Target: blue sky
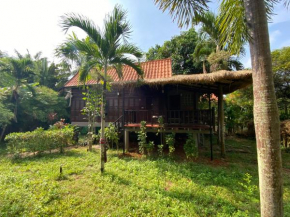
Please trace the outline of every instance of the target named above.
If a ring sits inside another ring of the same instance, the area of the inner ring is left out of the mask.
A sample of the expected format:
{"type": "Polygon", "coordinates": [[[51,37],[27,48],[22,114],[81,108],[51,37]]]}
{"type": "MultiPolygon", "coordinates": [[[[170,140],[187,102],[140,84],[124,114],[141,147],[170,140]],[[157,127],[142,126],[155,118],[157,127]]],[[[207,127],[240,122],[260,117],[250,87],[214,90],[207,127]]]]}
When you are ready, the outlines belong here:
{"type": "MultiPolygon", "coordinates": [[[[133,31],[131,41],[141,48],[145,52],[151,47],[157,44],[161,44],[165,41],[170,39],[185,29],[179,29],[168,14],[159,10],[152,0],[54,0],[48,1],[26,0],[1,0],[0,15],[0,27],[1,31],[0,38],[0,50],[13,54],[14,48],[25,54],[27,48],[33,54],[39,51],[43,51],[43,56],[47,56],[52,61],[57,61],[54,57],[54,50],[57,45],[64,41],[67,36],[61,30],[59,23],[61,14],[72,12],[79,13],[87,16],[93,20],[98,25],[102,26],[103,19],[106,14],[111,11],[116,3],[121,5],[128,10],[128,18],[131,22],[133,31]]],[[[271,41],[271,49],[277,49],[286,46],[290,46],[290,11],[287,11],[281,4],[274,9],[276,14],[273,18],[273,22],[269,24],[270,37],[271,41]]],[[[250,67],[249,51],[246,56],[241,58],[246,67],[250,67]]],[[[217,4],[211,4],[211,10],[217,11],[217,4]]],[[[76,29],[72,29],[80,36],[84,36],[84,34],[76,29]]]]}

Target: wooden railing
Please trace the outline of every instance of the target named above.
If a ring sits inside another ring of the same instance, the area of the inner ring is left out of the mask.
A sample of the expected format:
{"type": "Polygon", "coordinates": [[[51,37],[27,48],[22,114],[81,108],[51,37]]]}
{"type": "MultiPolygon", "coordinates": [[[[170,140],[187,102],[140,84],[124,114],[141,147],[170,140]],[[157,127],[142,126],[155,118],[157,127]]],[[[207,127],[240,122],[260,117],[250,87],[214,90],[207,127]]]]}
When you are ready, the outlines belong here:
{"type": "Polygon", "coordinates": [[[156,124],[157,122],[158,117],[153,115],[153,112],[149,110],[126,110],[124,113],[124,120],[125,124],[140,123],[141,121],[145,121],[149,124],[156,124]]]}
{"type": "Polygon", "coordinates": [[[167,111],[166,122],[169,124],[188,124],[207,125],[211,125],[212,121],[211,115],[212,117],[212,111],[208,109],[204,109],[206,110],[190,110],[192,111],[184,110],[171,110],[167,111]]]}
{"type": "Polygon", "coordinates": [[[168,110],[165,115],[159,114],[161,115],[157,115],[152,112],[153,111],[147,110],[126,110],[124,113],[124,124],[140,123],[142,121],[146,121],[148,125],[149,124],[158,124],[158,117],[162,116],[164,124],[171,125],[205,125],[214,126],[214,119],[215,115],[214,113],[214,109],[205,109],[201,110],[168,110]]]}

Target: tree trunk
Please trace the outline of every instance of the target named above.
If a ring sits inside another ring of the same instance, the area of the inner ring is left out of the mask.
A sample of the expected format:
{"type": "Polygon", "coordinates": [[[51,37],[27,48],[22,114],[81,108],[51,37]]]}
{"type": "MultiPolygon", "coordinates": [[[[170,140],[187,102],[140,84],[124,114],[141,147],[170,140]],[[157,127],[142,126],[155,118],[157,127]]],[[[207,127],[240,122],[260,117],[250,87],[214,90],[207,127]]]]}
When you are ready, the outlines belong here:
{"type": "Polygon", "coordinates": [[[106,155],[105,144],[105,137],[104,133],[105,129],[105,98],[106,86],[107,68],[107,64],[105,64],[104,71],[104,78],[103,91],[102,96],[101,113],[101,135],[100,142],[101,150],[100,154],[101,160],[101,172],[104,172],[104,167],[106,155]]]}
{"type": "Polygon", "coordinates": [[[259,173],[260,204],[261,208],[261,216],[274,217],[283,216],[283,207],[282,172],[282,165],[280,145],[280,127],[278,111],[274,88],[271,56],[269,38],[267,19],[264,0],[244,0],[244,2],[246,13],[246,18],[251,38],[250,43],[250,48],[253,72],[254,108],[254,117],[256,137],[259,173]]]}
{"type": "Polygon", "coordinates": [[[206,74],[207,74],[205,63],[205,61],[203,61],[203,73],[206,74]]]}
{"type": "Polygon", "coordinates": [[[2,141],[7,127],[7,125],[4,125],[2,129],[2,131],[0,137],[0,143],[2,141]]]}

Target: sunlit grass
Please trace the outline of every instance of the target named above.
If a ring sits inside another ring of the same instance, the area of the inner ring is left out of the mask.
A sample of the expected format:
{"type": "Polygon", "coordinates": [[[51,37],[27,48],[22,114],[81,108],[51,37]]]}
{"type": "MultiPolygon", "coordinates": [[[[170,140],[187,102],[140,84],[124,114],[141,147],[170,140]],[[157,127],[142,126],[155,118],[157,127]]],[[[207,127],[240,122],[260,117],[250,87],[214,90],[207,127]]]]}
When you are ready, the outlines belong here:
{"type": "MultiPolygon", "coordinates": [[[[99,172],[99,151],[87,152],[85,148],[78,148],[69,150],[63,155],[57,153],[38,156],[32,156],[17,160],[13,160],[2,152],[0,156],[0,216],[248,216],[259,216],[259,202],[257,168],[255,146],[254,142],[249,140],[227,140],[227,146],[228,150],[226,162],[216,159],[213,163],[203,156],[208,156],[208,150],[203,150],[199,161],[193,162],[187,162],[179,158],[145,158],[119,157],[117,151],[109,151],[108,161],[104,175],[99,172]],[[250,176],[250,182],[245,181],[247,172],[250,176]],[[64,172],[60,175],[60,165],[64,172]],[[248,153],[242,152],[248,149],[248,153]]],[[[284,190],[285,216],[290,215],[290,154],[283,152],[284,172],[284,190]]],[[[215,149],[215,159],[218,155],[218,149],[215,149]]]]}

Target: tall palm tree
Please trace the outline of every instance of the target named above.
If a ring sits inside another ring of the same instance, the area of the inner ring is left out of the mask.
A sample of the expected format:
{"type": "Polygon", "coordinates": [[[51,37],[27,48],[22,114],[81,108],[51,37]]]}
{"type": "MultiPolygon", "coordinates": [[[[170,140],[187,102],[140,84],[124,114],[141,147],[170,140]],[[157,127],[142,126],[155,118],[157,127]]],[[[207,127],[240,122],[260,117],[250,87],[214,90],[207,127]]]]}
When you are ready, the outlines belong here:
{"type": "Polygon", "coordinates": [[[220,42],[220,34],[219,23],[217,22],[218,18],[213,12],[208,11],[204,13],[193,18],[192,22],[194,25],[201,24],[201,28],[199,30],[199,39],[193,55],[197,61],[202,61],[203,65],[203,73],[206,73],[206,69],[205,64],[206,61],[211,64],[210,71],[214,71],[223,69],[226,70],[232,70],[234,69],[239,70],[243,68],[242,63],[239,62],[238,58],[233,56],[233,54],[239,54],[241,51],[243,54],[243,44],[240,45],[240,49],[236,53],[232,53],[228,52],[226,46],[222,46],[220,42]],[[214,60],[213,62],[210,60],[214,60]]]}
{"type": "MultiPolygon", "coordinates": [[[[282,170],[279,132],[280,126],[273,79],[267,17],[270,15],[275,3],[283,2],[281,0],[223,0],[221,6],[225,9],[221,15],[226,17],[226,19],[221,19],[221,28],[224,33],[223,39],[232,51],[237,51],[240,45],[249,40],[253,72],[254,106],[254,115],[256,135],[258,159],[260,194],[261,216],[283,216],[282,170]]],[[[177,16],[180,22],[187,24],[192,20],[195,14],[192,10],[193,6],[198,5],[204,7],[205,2],[201,0],[154,0],[164,10],[169,9],[171,14],[177,16]],[[186,5],[185,7],[180,7],[179,4],[186,5]]],[[[290,0],[283,0],[288,7],[290,0]]],[[[196,12],[200,13],[200,10],[196,12]]]]}
{"type": "Polygon", "coordinates": [[[130,55],[136,58],[141,58],[142,54],[140,50],[135,45],[128,43],[128,41],[131,31],[131,27],[126,18],[126,12],[118,4],[114,8],[112,13],[107,15],[104,21],[104,26],[103,31],[98,27],[89,19],[83,16],[75,14],[68,14],[62,17],[62,21],[61,26],[66,33],[71,27],[77,27],[83,30],[87,35],[86,39],[80,40],[74,33],[65,44],[66,47],[78,54],[83,55],[85,59],[79,69],[80,77],[80,81],[86,81],[89,77],[90,73],[94,73],[103,80],[103,89],[101,111],[101,137],[100,141],[101,147],[101,172],[103,172],[106,152],[104,144],[105,112],[104,108],[106,85],[108,79],[107,72],[109,67],[115,68],[120,78],[122,77],[122,65],[127,65],[133,68],[138,75],[142,76],[143,73],[140,64],[136,64],[134,60],[127,55],[130,55]]]}

